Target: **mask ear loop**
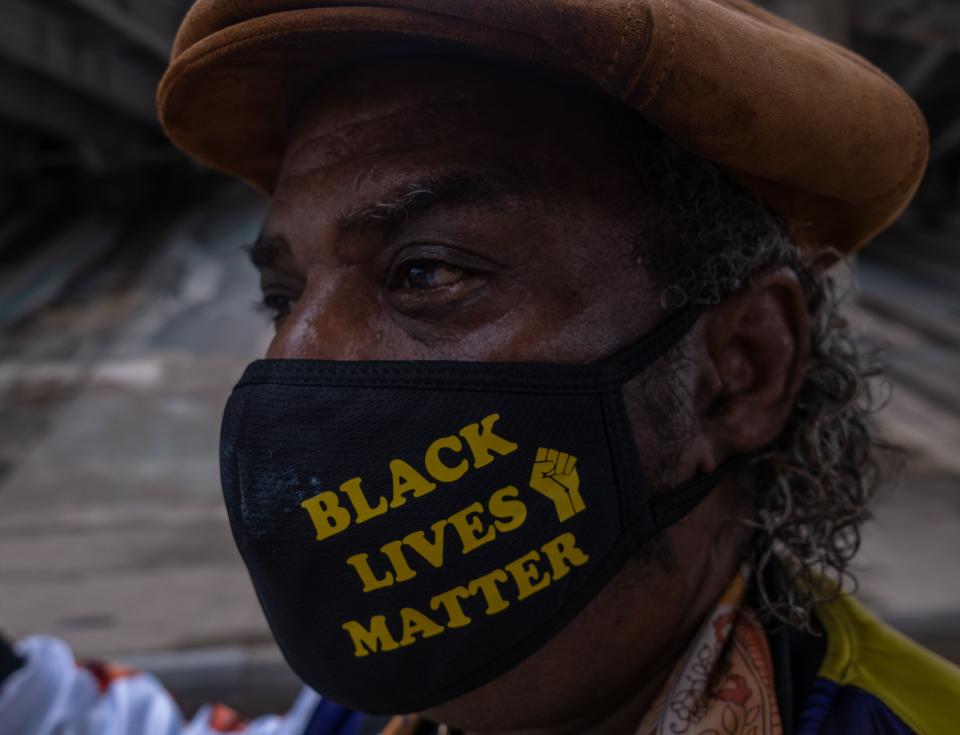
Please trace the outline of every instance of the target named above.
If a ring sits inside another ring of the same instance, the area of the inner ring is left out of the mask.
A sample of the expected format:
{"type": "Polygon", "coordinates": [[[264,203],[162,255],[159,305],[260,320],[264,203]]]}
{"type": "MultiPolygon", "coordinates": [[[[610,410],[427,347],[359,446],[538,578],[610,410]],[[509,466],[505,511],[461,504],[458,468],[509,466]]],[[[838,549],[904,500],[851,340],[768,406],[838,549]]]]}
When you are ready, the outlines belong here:
{"type": "MultiPolygon", "coordinates": [[[[619,372],[624,383],[636,376],[660,358],[683,339],[692,329],[706,309],[704,305],[688,305],[670,315],[652,330],[603,362],[619,372]]],[[[650,498],[649,503],[655,529],[661,531],[673,525],[687,515],[706,498],[715,487],[743,464],[743,458],[736,457],[729,460],[712,472],[697,476],[686,482],[650,498]]]]}
{"type": "Polygon", "coordinates": [[[624,382],[636,376],[656,361],[677,344],[690,332],[706,308],[701,305],[689,305],[670,315],[651,330],[618,352],[600,361],[599,364],[609,367],[617,371],[624,382]]]}
{"type": "Polygon", "coordinates": [[[687,482],[664,491],[650,498],[650,507],[655,527],[661,531],[675,524],[687,515],[706,498],[717,485],[741,467],[745,461],[740,457],[734,457],[721,465],[712,472],[696,476],[687,482]]]}

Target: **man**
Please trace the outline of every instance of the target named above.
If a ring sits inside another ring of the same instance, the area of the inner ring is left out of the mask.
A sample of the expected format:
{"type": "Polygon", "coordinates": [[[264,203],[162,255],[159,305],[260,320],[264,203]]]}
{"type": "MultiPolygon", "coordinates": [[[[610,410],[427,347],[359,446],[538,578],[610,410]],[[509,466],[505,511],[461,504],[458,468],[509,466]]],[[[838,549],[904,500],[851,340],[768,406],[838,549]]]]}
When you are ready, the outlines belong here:
{"type": "Polygon", "coordinates": [[[741,2],[473,2],[410,0],[360,6],[307,2],[200,0],[184,23],[159,95],[161,118],[173,140],[202,161],[239,176],[271,196],[271,209],[251,256],[277,330],[266,358],[245,373],[225,413],[221,456],[223,487],[234,534],[278,643],[294,669],[322,698],[305,693],[286,731],[274,720],[253,725],[250,732],[725,733],[948,733],[960,714],[960,673],[880,624],[836,587],[848,573],[875,484],[880,445],[869,431],[869,368],[837,311],[825,266],[860,247],[901,212],[919,183],[926,155],[926,127],[903,92],[864,61],[741,2]]]}

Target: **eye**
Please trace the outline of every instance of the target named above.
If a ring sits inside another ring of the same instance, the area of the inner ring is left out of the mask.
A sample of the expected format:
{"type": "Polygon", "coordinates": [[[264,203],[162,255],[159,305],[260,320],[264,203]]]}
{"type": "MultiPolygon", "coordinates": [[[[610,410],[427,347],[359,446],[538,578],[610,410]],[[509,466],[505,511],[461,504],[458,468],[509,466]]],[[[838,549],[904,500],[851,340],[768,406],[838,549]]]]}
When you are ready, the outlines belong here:
{"type": "Polygon", "coordinates": [[[291,311],[296,300],[295,298],[287,294],[277,293],[264,293],[262,299],[256,305],[257,310],[265,314],[275,323],[282,321],[291,311]]]}
{"type": "Polygon", "coordinates": [[[447,288],[458,284],[467,276],[467,272],[463,269],[450,264],[435,260],[419,260],[407,262],[399,266],[393,274],[392,282],[393,288],[416,290],[426,290],[447,288]]]}

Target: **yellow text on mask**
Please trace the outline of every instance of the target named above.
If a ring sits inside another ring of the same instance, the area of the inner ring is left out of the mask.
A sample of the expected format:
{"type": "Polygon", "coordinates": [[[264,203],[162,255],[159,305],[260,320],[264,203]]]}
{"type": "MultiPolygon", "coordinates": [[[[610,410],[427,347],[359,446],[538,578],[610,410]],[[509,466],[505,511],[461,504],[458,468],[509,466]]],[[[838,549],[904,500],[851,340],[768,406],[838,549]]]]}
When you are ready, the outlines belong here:
{"type": "Polygon", "coordinates": [[[371,654],[395,650],[438,635],[449,629],[469,626],[473,620],[464,609],[464,603],[482,603],[484,615],[493,616],[509,608],[511,601],[521,601],[548,587],[554,582],[566,576],[572,568],[586,564],[590,559],[576,544],[573,533],[564,533],[542,546],[487,574],[434,596],[429,600],[430,614],[410,607],[402,608],[390,624],[386,615],[374,615],[367,626],[358,621],[348,621],[341,626],[350,636],[356,657],[365,657],[371,654]]]}
{"type": "Polygon", "coordinates": [[[493,541],[497,536],[521,528],[527,517],[527,507],[519,497],[519,490],[511,485],[493,492],[486,505],[476,502],[442,520],[433,523],[428,531],[417,531],[397,540],[390,541],[379,548],[382,556],[377,566],[387,566],[387,571],[375,572],[368,553],[358,553],[345,560],[357,572],[365,593],[411,580],[418,574],[413,565],[425,561],[438,570],[444,565],[447,552],[455,544],[450,541],[451,536],[459,541],[461,552],[465,555],[493,541]]]}
{"type": "Polygon", "coordinates": [[[324,491],[302,502],[301,506],[307,511],[316,531],[316,540],[322,541],[344,531],[354,522],[363,523],[406,504],[408,496],[421,497],[435,490],[438,483],[452,483],[463,477],[472,467],[467,457],[461,457],[465,442],[469,450],[473,468],[481,468],[494,461],[494,455],[504,456],[516,451],[518,445],[494,433],[493,428],[500,414],[491,414],[479,422],[467,425],[456,434],[439,438],[426,449],[423,462],[425,475],[402,459],[393,459],[389,464],[393,486],[390,501],[382,495],[372,506],[363,491],[361,477],[354,478],[343,483],[339,488],[340,495],[332,491],[324,491]],[[341,505],[341,495],[346,502],[341,505]]]}

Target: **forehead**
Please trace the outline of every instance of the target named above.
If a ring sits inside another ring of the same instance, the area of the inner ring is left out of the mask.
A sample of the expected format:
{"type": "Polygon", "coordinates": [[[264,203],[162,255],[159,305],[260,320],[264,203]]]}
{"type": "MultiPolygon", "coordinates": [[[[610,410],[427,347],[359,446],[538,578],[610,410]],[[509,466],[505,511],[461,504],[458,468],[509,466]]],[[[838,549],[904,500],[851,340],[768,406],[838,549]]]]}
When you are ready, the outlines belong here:
{"type": "Polygon", "coordinates": [[[296,115],[281,173],[279,189],[302,177],[325,175],[348,163],[360,164],[368,174],[395,166],[441,166],[454,160],[482,160],[489,166],[529,167],[529,174],[544,167],[559,169],[567,162],[580,169],[610,158],[610,136],[603,132],[610,112],[590,94],[525,72],[470,61],[423,58],[372,62],[340,71],[316,86],[296,115]]]}

